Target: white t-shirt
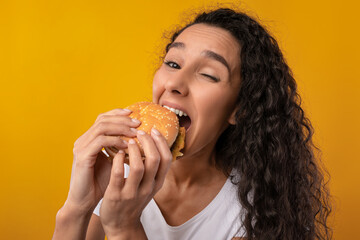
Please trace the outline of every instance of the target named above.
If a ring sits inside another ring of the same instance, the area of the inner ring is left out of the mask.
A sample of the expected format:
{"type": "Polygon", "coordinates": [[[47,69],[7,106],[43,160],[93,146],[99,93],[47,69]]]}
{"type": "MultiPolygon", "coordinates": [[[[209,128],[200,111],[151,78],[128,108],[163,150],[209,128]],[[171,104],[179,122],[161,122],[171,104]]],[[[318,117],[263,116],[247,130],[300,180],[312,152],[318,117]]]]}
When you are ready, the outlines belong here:
{"type": "MultiPolygon", "coordinates": [[[[235,237],[241,237],[245,236],[244,228],[241,227],[240,213],[243,217],[242,209],[237,196],[237,187],[233,184],[229,178],[215,198],[200,212],[183,224],[179,226],[172,226],[168,225],[154,199],[152,199],[143,211],[140,219],[148,239],[151,240],[184,240],[220,239],[229,240],[235,237]]],[[[99,215],[101,200],[93,213],[99,215]]]]}

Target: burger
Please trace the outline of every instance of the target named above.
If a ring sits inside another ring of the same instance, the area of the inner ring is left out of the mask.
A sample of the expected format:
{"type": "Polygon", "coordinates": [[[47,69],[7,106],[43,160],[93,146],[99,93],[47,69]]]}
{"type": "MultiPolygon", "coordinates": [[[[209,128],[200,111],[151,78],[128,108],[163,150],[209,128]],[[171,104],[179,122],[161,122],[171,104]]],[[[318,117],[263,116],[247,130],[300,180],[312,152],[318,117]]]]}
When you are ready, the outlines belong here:
{"type": "MultiPolygon", "coordinates": [[[[137,130],[141,130],[149,134],[152,128],[157,129],[165,138],[169,147],[171,150],[174,162],[178,156],[179,157],[184,156],[181,151],[185,145],[185,127],[181,127],[179,123],[179,118],[174,112],[167,108],[161,106],[161,105],[150,102],[139,102],[134,104],[127,107],[125,107],[133,112],[128,117],[139,120],[141,123],[137,130]]],[[[103,151],[108,154],[110,159],[112,159],[118,151],[118,149],[114,147],[105,147],[103,151]]],[[[140,147],[142,156],[144,156],[144,153],[140,143],[135,136],[134,139],[140,147]]],[[[126,141],[130,140],[130,137],[121,136],[121,138],[126,141]]],[[[127,148],[125,150],[126,156],[128,153],[127,148]]]]}

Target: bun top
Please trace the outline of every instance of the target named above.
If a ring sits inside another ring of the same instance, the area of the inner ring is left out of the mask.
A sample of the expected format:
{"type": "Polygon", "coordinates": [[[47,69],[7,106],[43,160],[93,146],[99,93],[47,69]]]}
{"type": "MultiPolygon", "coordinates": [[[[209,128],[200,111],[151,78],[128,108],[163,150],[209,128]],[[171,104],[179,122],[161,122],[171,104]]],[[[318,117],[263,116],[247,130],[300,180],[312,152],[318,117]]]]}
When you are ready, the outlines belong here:
{"type": "Polygon", "coordinates": [[[171,147],[176,139],[179,131],[179,122],[178,118],[175,113],[157,104],[149,102],[139,102],[134,104],[127,107],[125,107],[133,112],[129,116],[129,117],[137,119],[141,121],[141,125],[136,129],[142,130],[149,134],[150,134],[151,130],[153,127],[159,131],[166,139],[169,147],[171,147]]]}
{"type": "MultiPolygon", "coordinates": [[[[137,119],[142,122],[137,129],[142,130],[148,134],[150,134],[152,127],[156,128],[165,138],[173,156],[173,162],[178,157],[184,155],[180,151],[184,148],[185,144],[185,128],[179,126],[179,121],[177,115],[171,111],[157,104],[149,102],[139,102],[134,104],[127,107],[125,107],[133,112],[128,116],[135,119],[137,119]]],[[[109,156],[111,161],[118,151],[117,147],[104,147],[104,149],[109,156]]],[[[136,136],[134,139],[140,146],[141,155],[144,156],[143,149],[136,136]]],[[[129,141],[130,138],[123,136],[119,137],[124,140],[129,141]]],[[[124,152],[128,154],[128,150],[126,148],[124,152]]],[[[128,158],[124,160],[128,162],[128,158]]]]}

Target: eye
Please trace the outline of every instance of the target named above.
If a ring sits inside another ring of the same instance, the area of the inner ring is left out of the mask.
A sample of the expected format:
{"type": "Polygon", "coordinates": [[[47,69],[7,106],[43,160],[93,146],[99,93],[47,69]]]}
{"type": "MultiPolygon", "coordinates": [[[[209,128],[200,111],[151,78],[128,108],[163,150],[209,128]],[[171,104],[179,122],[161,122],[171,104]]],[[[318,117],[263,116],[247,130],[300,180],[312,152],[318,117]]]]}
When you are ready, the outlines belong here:
{"type": "Polygon", "coordinates": [[[170,61],[165,61],[164,63],[170,67],[172,67],[170,68],[180,69],[180,67],[176,62],[170,61]]]}
{"type": "Polygon", "coordinates": [[[221,80],[211,75],[205,74],[206,73],[202,73],[200,74],[216,82],[219,82],[221,80]]]}

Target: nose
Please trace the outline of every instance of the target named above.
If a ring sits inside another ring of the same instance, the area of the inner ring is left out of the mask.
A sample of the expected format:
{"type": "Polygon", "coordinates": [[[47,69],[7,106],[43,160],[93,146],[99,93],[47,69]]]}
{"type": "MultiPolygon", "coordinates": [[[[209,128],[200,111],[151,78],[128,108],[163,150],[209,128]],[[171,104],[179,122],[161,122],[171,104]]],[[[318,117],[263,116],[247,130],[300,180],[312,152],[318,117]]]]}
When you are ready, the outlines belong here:
{"type": "Polygon", "coordinates": [[[189,76],[188,77],[185,71],[183,71],[179,70],[170,75],[168,80],[166,82],[165,87],[166,91],[167,91],[173,94],[185,96],[188,95],[189,91],[189,80],[188,82],[189,76]]]}

